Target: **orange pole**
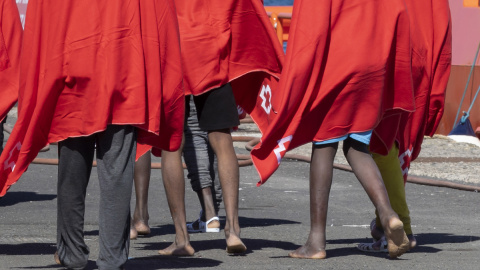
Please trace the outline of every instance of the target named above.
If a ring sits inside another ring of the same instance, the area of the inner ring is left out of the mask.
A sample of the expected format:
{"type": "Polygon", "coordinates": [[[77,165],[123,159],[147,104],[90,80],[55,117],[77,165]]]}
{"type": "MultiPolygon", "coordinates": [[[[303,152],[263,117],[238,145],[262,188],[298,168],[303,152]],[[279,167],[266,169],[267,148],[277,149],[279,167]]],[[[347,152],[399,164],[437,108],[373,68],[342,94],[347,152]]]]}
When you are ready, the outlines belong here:
{"type": "Polygon", "coordinates": [[[283,28],[277,14],[275,13],[271,13],[270,16],[270,22],[271,22],[273,26],[276,31],[277,37],[279,40],[279,42],[283,44],[283,28]]]}

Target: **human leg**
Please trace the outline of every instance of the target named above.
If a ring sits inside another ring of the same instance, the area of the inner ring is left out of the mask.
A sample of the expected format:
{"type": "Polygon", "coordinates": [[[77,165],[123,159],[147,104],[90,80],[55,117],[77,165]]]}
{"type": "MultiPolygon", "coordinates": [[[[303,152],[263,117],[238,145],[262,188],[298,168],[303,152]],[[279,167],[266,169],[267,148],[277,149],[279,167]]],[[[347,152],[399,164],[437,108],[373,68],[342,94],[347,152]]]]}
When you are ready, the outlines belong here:
{"type": "Polygon", "coordinates": [[[201,202],[202,209],[200,212],[199,218],[195,221],[187,224],[187,230],[189,233],[202,232],[220,232],[220,222],[214,207],[214,203],[212,199],[213,195],[211,192],[212,189],[209,187],[200,190],[199,192],[196,192],[200,202],[201,202]]]}
{"type": "Polygon", "coordinates": [[[190,101],[187,107],[189,113],[184,130],[185,138],[185,144],[183,150],[183,154],[188,172],[187,176],[190,180],[192,188],[197,194],[202,209],[199,219],[194,222],[186,224],[189,232],[204,232],[208,228],[212,231],[219,231],[220,223],[217,216],[218,212],[217,195],[214,188],[215,171],[214,166],[215,156],[208,142],[208,133],[200,128],[199,125],[196,110],[193,99],[189,99],[190,101]],[[209,220],[208,224],[203,224],[209,220]]]}
{"type": "Polygon", "coordinates": [[[87,265],[89,253],[89,249],[84,240],[84,220],[86,191],[90,176],[94,154],[95,144],[94,136],[87,137],[69,138],[58,143],[59,149],[58,183],[57,190],[57,253],[55,257],[63,266],[73,269],[82,269],[87,265]]]}
{"type": "Polygon", "coordinates": [[[289,253],[290,257],[298,258],[323,259],[326,257],[326,221],[328,209],[328,200],[332,182],[334,158],[338,147],[338,143],[331,144],[313,146],[312,151],[312,158],[310,168],[310,232],[307,241],[304,245],[293,252],[289,253]]]}
{"type": "Polygon", "coordinates": [[[390,257],[398,257],[407,251],[409,247],[409,242],[403,229],[403,224],[391,207],[385,187],[379,171],[373,159],[368,152],[367,145],[348,137],[344,142],[343,149],[345,155],[357,178],[360,182],[367,193],[370,199],[378,211],[381,222],[384,229],[388,244],[388,248],[390,257]]]}
{"type": "Polygon", "coordinates": [[[240,239],[240,227],[238,217],[239,176],[239,170],[237,158],[233,146],[233,141],[229,129],[224,130],[214,131],[209,131],[209,140],[218,160],[218,170],[220,181],[222,186],[225,210],[226,214],[226,222],[224,230],[225,232],[228,253],[241,253],[246,251],[246,247],[240,239]]]}
{"type": "Polygon", "coordinates": [[[219,179],[222,187],[224,203],[226,215],[226,224],[224,229],[226,238],[228,253],[242,253],[246,251],[246,247],[240,239],[240,227],[238,219],[238,205],[239,171],[237,158],[233,146],[233,141],[229,129],[239,125],[238,113],[234,95],[230,84],[226,84],[219,88],[210,91],[194,98],[199,120],[199,126],[204,130],[208,130],[208,138],[211,146],[217,158],[219,179]]]}
{"type": "Polygon", "coordinates": [[[223,194],[220,181],[219,182],[218,171],[218,163],[216,158],[215,157],[214,162],[213,169],[216,176],[213,181],[212,193],[214,194],[213,199],[214,197],[214,205],[216,213],[218,214],[220,207],[220,206],[223,201],[223,194]]]}
{"type": "MultiPolygon", "coordinates": [[[[406,198],[403,173],[398,158],[398,148],[395,144],[386,156],[373,153],[372,156],[378,167],[385,185],[392,208],[396,212],[403,223],[405,232],[410,241],[410,248],[414,248],[416,245],[416,240],[412,232],[410,214],[406,198]]],[[[378,239],[383,232],[380,220],[378,217],[378,213],[376,210],[376,222],[372,229],[372,236],[378,239]]]]}
{"type": "Polygon", "coordinates": [[[176,235],[175,240],[170,246],[162,250],[158,251],[159,254],[164,255],[187,256],[191,256],[194,254],[194,250],[190,243],[189,237],[186,226],[185,201],[185,184],[183,172],[183,168],[181,158],[181,149],[174,152],[162,151],[162,176],[168,203],[175,228],[176,235]]]}
{"type": "Polygon", "coordinates": [[[203,142],[207,144],[207,151],[202,153],[207,155],[204,158],[208,160],[207,168],[199,175],[200,181],[200,191],[197,187],[195,190],[201,204],[202,210],[202,214],[200,218],[201,222],[207,222],[204,227],[209,229],[210,232],[220,232],[220,223],[218,217],[219,208],[222,197],[222,190],[218,180],[217,165],[216,158],[207,140],[203,142]]]}
{"type": "Polygon", "coordinates": [[[136,239],[137,234],[144,235],[148,235],[150,232],[150,228],[148,225],[149,216],[148,211],[148,194],[150,178],[151,164],[151,154],[149,150],[135,162],[134,177],[135,192],[136,200],[135,208],[132,220],[130,235],[130,239],[136,239]]]}
{"type": "MultiPolygon", "coordinates": [[[[211,186],[203,188],[202,188],[200,192],[197,192],[197,195],[202,205],[202,211],[203,213],[201,219],[202,221],[206,221],[209,220],[218,215],[218,213],[215,207],[215,202],[214,200],[215,194],[211,192],[215,188],[211,186]]],[[[212,225],[208,227],[212,227],[219,228],[219,225],[220,227],[219,221],[215,221],[212,225]]]]}
{"type": "Polygon", "coordinates": [[[126,125],[108,125],[106,130],[96,135],[97,161],[97,169],[99,181],[100,193],[99,216],[99,256],[97,262],[98,269],[121,269],[128,260],[129,247],[130,215],[130,205],[134,172],[134,166],[136,149],[135,140],[135,127],[126,125]]]}

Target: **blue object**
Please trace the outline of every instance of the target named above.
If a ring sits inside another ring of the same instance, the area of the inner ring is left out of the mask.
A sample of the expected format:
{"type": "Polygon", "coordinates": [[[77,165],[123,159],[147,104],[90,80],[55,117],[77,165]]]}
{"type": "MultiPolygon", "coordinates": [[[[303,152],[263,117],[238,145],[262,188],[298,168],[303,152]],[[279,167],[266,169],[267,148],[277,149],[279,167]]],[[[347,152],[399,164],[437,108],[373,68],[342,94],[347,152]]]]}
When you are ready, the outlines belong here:
{"type": "Polygon", "coordinates": [[[470,121],[466,112],[464,112],[464,116],[461,119],[455,126],[452,130],[448,135],[464,135],[476,137],[475,133],[473,129],[470,121]]]}
{"type": "Polygon", "coordinates": [[[352,133],[348,134],[341,137],[319,142],[320,141],[314,141],[313,144],[316,145],[321,145],[333,143],[337,142],[342,141],[350,137],[353,139],[363,143],[367,145],[369,145],[372,133],[372,131],[366,131],[368,132],[352,133]]]}
{"type": "MultiPolygon", "coordinates": [[[[480,43],[479,43],[474,59],[473,63],[471,67],[470,71],[465,88],[463,95],[461,99],[457,113],[455,118],[454,125],[454,129],[457,122],[458,117],[461,110],[461,107],[463,103],[471,78],[477,59],[480,49],[480,43]]],[[[471,104],[469,109],[466,114],[462,117],[462,121],[464,118],[468,118],[469,114],[470,111],[480,90],[480,86],[478,90],[477,88],[477,92],[471,104]]]]}
{"type": "Polygon", "coordinates": [[[294,1],[292,0],[264,0],[264,5],[267,6],[292,6],[294,1]]]}

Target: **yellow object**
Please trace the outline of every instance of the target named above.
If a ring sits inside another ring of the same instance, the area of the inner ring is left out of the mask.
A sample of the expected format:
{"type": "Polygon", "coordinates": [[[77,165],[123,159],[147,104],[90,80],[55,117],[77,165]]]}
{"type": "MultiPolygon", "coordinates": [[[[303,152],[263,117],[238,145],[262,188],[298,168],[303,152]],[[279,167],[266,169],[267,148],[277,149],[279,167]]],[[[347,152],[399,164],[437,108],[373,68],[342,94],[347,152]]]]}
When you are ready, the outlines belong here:
{"type": "Polygon", "coordinates": [[[480,7],[480,0],[464,0],[463,3],[464,6],[467,7],[480,7]]]}
{"type": "MultiPolygon", "coordinates": [[[[386,157],[378,154],[372,153],[372,156],[378,167],[384,182],[392,208],[396,212],[403,223],[405,232],[407,235],[412,234],[411,223],[408,206],[406,200],[404,181],[399,159],[398,160],[399,152],[398,146],[394,145],[386,157]]],[[[380,221],[378,217],[378,213],[376,210],[376,224],[377,228],[382,228],[380,221]]]]}

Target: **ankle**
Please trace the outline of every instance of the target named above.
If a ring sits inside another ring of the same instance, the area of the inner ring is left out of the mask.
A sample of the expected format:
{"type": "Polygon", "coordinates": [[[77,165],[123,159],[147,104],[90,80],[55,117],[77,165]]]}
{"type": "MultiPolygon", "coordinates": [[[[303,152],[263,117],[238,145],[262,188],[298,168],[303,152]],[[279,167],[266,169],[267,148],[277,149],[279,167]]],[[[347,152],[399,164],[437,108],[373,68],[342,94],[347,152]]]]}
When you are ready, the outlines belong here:
{"type": "Polygon", "coordinates": [[[396,213],[393,213],[389,215],[385,215],[385,217],[380,219],[383,231],[384,232],[390,228],[392,223],[397,223],[398,221],[402,222],[396,213]]]}
{"type": "Polygon", "coordinates": [[[220,228],[220,222],[217,220],[211,220],[207,225],[208,228],[220,228]]]}

